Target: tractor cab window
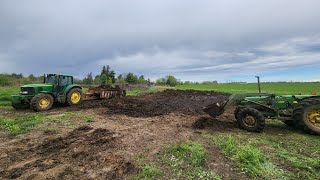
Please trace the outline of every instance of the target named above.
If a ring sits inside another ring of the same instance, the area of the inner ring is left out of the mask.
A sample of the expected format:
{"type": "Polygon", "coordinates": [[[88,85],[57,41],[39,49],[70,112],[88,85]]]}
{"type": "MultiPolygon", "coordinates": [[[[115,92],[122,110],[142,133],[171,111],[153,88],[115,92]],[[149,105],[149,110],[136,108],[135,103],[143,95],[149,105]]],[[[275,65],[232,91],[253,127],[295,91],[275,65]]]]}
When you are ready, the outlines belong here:
{"type": "Polygon", "coordinates": [[[72,84],[72,77],[65,76],[61,76],[59,80],[59,85],[62,86],[66,86],[72,84]]]}
{"type": "Polygon", "coordinates": [[[51,84],[57,84],[58,82],[58,77],[54,76],[47,76],[46,81],[46,83],[51,84]]]}

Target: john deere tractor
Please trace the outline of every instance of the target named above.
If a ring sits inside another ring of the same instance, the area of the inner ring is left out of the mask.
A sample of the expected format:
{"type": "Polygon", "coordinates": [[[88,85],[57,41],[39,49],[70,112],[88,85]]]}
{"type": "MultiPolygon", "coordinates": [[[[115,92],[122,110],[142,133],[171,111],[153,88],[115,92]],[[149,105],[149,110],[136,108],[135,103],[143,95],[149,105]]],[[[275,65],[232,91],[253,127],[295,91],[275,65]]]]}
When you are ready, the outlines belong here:
{"type": "Polygon", "coordinates": [[[71,105],[75,105],[79,104],[84,100],[88,100],[107,99],[117,97],[122,97],[126,96],[126,91],[122,89],[118,86],[113,87],[110,85],[105,85],[95,86],[89,87],[89,90],[83,93],[80,85],[74,84],[73,76],[54,74],[49,74],[46,76],[44,76],[44,84],[32,84],[21,86],[21,92],[15,95],[12,95],[12,107],[16,109],[22,109],[30,107],[36,111],[44,111],[50,109],[54,103],[61,103],[71,105]]]}
{"type": "Polygon", "coordinates": [[[261,132],[265,127],[265,118],[282,120],[286,125],[300,129],[311,134],[320,134],[320,96],[312,95],[278,95],[270,94],[253,93],[249,94],[237,94],[231,95],[229,99],[221,104],[212,104],[204,108],[204,111],[213,117],[216,117],[222,114],[229,106],[236,106],[234,113],[236,119],[240,127],[248,131],[257,132],[261,132]]]}
{"type": "Polygon", "coordinates": [[[80,85],[74,84],[73,76],[53,74],[49,74],[44,77],[44,84],[32,84],[21,86],[21,92],[15,95],[12,95],[12,107],[16,109],[28,108],[29,107],[36,111],[42,111],[50,109],[55,102],[63,103],[67,103],[69,105],[75,105],[81,103],[83,98],[82,89],[80,85]]]}

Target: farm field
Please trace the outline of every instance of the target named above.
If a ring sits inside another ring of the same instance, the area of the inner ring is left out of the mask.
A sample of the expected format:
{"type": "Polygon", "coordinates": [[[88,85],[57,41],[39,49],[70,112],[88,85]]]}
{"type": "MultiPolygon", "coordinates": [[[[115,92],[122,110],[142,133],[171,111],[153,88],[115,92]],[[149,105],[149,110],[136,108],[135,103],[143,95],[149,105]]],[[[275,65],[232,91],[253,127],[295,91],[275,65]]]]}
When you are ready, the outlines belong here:
{"type": "MultiPolygon", "coordinates": [[[[275,82],[271,83],[261,83],[261,90],[263,93],[280,94],[309,94],[312,92],[316,92],[320,95],[320,82],[310,82],[298,83],[294,83],[286,82],[288,83],[280,82],[275,82]]],[[[258,92],[258,87],[257,83],[239,84],[233,83],[235,84],[198,84],[180,85],[176,86],[176,89],[187,90],[185,89],[201,90],[205,90],[209,91],[212,90],[221,92],[234,93],[239,93],[258,92]]]]}
{"type": "MultiPolygon", "coordinates": [[[[72,179],[82,177],[90,179],[255,179],[320,179],[320,137],[306,134],[287,126],[280,121],[268,120],[266,129],[261,133],[251,133],[239,129],[231,109],[217,118],[213,118],[203,113],[201,109],[205,105],[222,101],[228,98],[229,94],[219,92],[257,92],[256,84],[221,84],[217,85],[182,85],[170,90],[164,90],[168,87],[153,87],[149,95],[137,90],[129,92],[129,96],[124,98],[99,101],[87,101],[80,105],[71,107],[58,106],[49,111],[36,113],[28,109],[16,111],[10,107],[10,95],[18,92],[20,88],[0,87],[0,164],[0,179],[72,179]]],[[[273,88],[272,93],[282,94],[320,92],[318,83],[304,84],[288,84],[289,90],[279,84],[272,84],[273,88]]],[[[269,92],[267,84],[263,84],[262,88],[269,92]]]]}

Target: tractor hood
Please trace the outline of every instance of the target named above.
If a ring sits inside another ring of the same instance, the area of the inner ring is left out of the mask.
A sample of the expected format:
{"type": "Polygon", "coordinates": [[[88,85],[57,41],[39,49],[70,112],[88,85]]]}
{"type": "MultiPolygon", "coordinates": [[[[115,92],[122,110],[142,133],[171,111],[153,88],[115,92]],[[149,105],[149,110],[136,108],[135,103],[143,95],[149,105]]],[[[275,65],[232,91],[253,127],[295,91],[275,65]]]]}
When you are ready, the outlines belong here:
{"type": "Polygon", "coordinates": [[[28,94],[34,94],[34,93],[36,94],[42,92],[52,92],[54,88],[54,85],[52,84],[27,84],[29,85],[25,85],[21,86],[21,92],[28,92],[28,94]]]}
{"type": "Polygon", "coordinates": [[[53,87],[53,84],[27,84],[29,85],[24,85],[20,87],[53,87]]]}

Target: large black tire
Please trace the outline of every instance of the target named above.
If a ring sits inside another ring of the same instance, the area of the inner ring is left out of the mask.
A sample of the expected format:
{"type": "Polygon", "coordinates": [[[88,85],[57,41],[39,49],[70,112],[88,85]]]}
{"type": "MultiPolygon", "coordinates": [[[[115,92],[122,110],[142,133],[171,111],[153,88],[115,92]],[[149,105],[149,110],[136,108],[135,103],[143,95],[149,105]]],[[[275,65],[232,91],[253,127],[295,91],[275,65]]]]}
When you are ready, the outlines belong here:
{"type": "Polygon", "coordinates": [[[236,115],[238,124],[242,129],[252,132],[261,132],[265,127],[265,118],[261,112],[256,109],[252,108],[241,108],[236,115]]]}
{"type": "Polygon", "coordinates": [[[311,99],[306,99],[301,101],[297,107],[293,112],[293,117],[295,126],[299,129],[304,131],[307,133],[312,134],[316,134],[320,135],[320,98],[309,98],[311,99]],[[314,112],[316,112],[315,115],[314,119],[311,118],[310,114],[314,112]]]}
{"type": "Polygon", "coordinates": [[[240,107],[236,107],[236,110],[235,108],[234,113],[235,119],[238,119],[239,110],[240,112],[241,108],[240,107]]]}
{"type": "Polygon", "coordinates": [[[31,99],[30,106],[34,111],[44,111],[49,110],[52,106],[54,102],[53,96],[51,94],[39,93],[31,99]]]}
{"type": "Polygon", "coordinates": [[[80,88],[74,88],[70,90],[67,94],[67,104],[71,106],[74,105],[80,104],[81,103],[83,98],[83,94],[80,88]],[[76,96],[78,98],[73,98],[76,96]]]}

